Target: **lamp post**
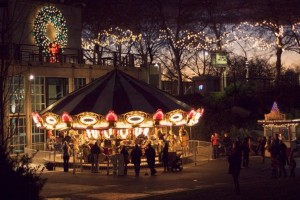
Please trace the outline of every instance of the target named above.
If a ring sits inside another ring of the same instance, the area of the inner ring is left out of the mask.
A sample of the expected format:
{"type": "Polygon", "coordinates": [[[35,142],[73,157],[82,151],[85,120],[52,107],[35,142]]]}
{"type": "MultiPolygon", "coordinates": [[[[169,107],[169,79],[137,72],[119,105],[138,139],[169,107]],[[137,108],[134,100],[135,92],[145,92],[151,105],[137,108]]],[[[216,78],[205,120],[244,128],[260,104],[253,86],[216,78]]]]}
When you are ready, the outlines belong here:
{"type": "Polygon", "coordinates": [[[246,73],[246,80],[248,83],[249,79],[249,64],[247,58],[248,57],[245,57],[245,61],[246,73]]]}
{"type": "Polygon", "coordinates": [[[208,55],[208,52],[204,50],[203,53],[203,59],[204,57],[203,62],[203,74],[205,75],[206,68],[206,64],[208,55]]]}

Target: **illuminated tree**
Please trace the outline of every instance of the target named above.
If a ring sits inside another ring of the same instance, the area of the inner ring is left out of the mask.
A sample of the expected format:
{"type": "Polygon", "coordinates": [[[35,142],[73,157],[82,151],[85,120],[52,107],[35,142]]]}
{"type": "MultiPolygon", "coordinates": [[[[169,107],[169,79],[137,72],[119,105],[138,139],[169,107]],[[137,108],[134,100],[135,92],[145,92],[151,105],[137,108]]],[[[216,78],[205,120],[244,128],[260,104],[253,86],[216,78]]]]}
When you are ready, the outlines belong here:
{"type": "Polygon", "coordinates": [[[121,54],[127,54],[131,53],[133,45],[135,42],[140,40],[141,39],[141,35],[136,35],[130,30],[124,30],[118,27],[114,27],[116,28],[112,28],[103,31],[98,34],[98,40],[94,42],[100,45],[98,46],[104,47],[114,52],[118,52],[119,60],[121,60],[121,54]]]}
{"type": "Polygon", "coordinates": [[[297,19],[294,19],[292,12],[297,4],[297,1],[284,1],[274,0],[260,1],[258,2],[254,0],[252,3],[252,9],[255,10],[248,19],[252,19],[252,22],[246,22],[240,23],[240,25],[236,27],[235,32],[238,40],[245,40],[252,43],[254,47],[263,51],[269,50],[274,53],[276,57],[276,61],[275,68],[276,69],[275,80],[278,86],[280,80],[282,68],[282,63],[281,59],[284,51],[294,51],[299,49],[299,35],[298,28],[299,28],[297,19]]]}
{"type": "Polygon", "coordinates": [[[183,0],[175,1],[161,1],[157,0],[155,6],[157,7],[160,25],[161,27],[161,39],[165,42],[166,46],[163,50],[168,51],[161,54],[168,60],[171,65],[168,65],[170,74],[172,74],[176,77],[178,85],[178,95],[183,95],[183,78],[182,71],[187,67],[186,63],[190,58],[191,54],[190,53],[194,46],[200,44],[199,39],[202,35],[199,29],[201,28],[195,26],[196,19],[194,13],[198,7],[197,5],[197,1],[187,1],[183,0]]]}
{"type": "MultiPolygon", "coordinates": [[[[156,57],[160,49],[164,44],[163,43],[160,39],[159,36],[160,32],[159,30],[160,28],[158,23],[157,22],[157,16],[155,16],[154,12],[150,11],[149,14],[147,15],[148,16],[141,19],[136,22],[136,26],[133,28],[138,32],[139,32],[141,36],[140,40],[136,41],[134,44],[135,49],[140,56],[141,56],[143,60],[143,64],[148,65],[144,67],[148,67],[154,64],[155,57],[156,57]]],[[[146,8],[144,12],[148,12],[146,8]]]]}
{"type": "Polygon", "coordinates": [[[291,37],[291,26],[277,23],[273,23],[264,21],[260,23],[251,24],[247,22],[243,23],[237,27],[236,34],[237,32],[237,39],[241,40],[245,40],[249,42],[251,41],[252,45],[256,48],[265,51],[270,50],[271,52],[275,52],[276,58],[276,67],[275,65],[276,70],[275,79],[278,85],[280,78],[282,69],[282,65],[281,58],[284,51],[289,50],[298,49],[295,42],[296,40],[291,37]]]}
{"type": "Polygon", "coordinates": [[[298,22],[293,24],[292,23],[291,30],[291,34],[290,32],[291,37],[295,39],[294,44],[289,47],[290,50],[293,51],[298,52],[296,53],[300,54],[300,22],[298,22]]]}

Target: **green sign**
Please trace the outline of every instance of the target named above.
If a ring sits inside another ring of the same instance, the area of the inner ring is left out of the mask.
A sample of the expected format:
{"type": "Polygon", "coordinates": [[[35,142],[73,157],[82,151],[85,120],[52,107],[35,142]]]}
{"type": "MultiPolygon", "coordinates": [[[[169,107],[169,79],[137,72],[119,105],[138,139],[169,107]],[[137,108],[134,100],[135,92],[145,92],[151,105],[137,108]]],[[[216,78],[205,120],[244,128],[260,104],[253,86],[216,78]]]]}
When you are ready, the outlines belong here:
{"type": "Polygon", "coordinates": [[[226,52],[214,52],[211,56],[212,65],[214,66],[223,67],[227,66],[227,57],[226,52]]]}

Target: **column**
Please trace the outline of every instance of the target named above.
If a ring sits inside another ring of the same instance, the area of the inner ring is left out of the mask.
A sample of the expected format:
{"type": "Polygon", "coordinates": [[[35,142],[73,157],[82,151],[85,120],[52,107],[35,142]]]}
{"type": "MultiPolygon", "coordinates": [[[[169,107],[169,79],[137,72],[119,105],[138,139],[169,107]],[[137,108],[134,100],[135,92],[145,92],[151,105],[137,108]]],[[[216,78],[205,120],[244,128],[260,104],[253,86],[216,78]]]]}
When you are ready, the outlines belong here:
{"type": "Polygon", "coordinates": [[[31,105],[31,94],[30,90],[31,86],[31,81],[29,77],[30,77],[30,70],[28,70],[24,75],[24,80],[25,98],[25,107],[26,125],[26,144],[27,148],[32,148],[32,119],[31,112],[32,114],[31,105]]]}

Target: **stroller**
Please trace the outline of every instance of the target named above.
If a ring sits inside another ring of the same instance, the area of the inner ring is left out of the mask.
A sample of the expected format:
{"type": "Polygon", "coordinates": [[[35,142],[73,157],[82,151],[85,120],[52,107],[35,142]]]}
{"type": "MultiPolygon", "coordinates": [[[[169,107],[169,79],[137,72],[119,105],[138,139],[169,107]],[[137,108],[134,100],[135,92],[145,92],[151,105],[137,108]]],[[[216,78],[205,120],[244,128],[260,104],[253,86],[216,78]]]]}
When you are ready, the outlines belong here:
{"type": "Polygon", "coordinates": [[[181,155],[176,155],[174,159],[171,163],[171,171],[174,172],[179,171],[181,172],[183,170],[182,163],[181,155]]]}

